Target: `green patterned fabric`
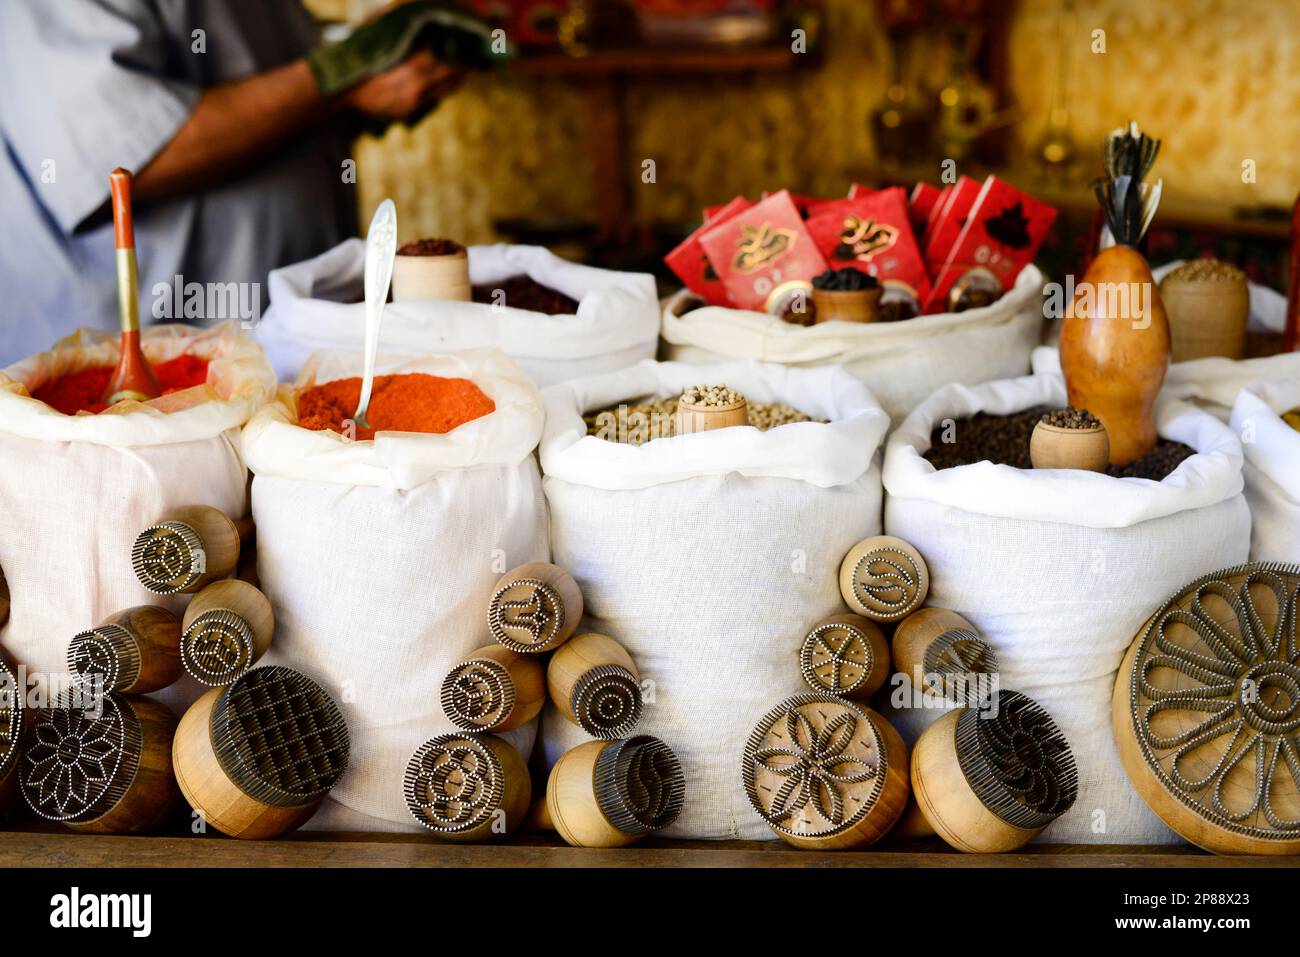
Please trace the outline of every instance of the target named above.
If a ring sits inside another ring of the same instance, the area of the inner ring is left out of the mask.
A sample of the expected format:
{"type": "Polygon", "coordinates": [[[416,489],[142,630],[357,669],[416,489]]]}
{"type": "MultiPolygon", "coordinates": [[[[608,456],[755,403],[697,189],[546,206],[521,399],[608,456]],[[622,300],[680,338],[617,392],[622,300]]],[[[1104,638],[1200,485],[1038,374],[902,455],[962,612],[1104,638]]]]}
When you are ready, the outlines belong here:
{"type": "Polygon", "coordinates": [[[458,8],[416,0],[397,7],[372,22],[360,27],[345,40],[316,49],[306,57],[323,96],[332,96],[393,67],[419,48],[427,48],[440,62],[464,69],[483,69],[505,59],[510,53],[493,53],[491,29],[485,21],[458,8]]]}

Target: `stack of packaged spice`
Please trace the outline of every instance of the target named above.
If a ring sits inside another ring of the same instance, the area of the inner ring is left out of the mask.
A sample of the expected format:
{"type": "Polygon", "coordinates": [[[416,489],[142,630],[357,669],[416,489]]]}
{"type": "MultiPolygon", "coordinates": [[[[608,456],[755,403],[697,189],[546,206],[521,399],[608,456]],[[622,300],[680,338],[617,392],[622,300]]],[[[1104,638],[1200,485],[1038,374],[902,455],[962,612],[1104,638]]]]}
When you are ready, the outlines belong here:
{"type": "Polygon", "coordinates": [[[764,311],[803,324],[811,311],[814,321],[828,321],[806,305],[813,277],[829,269],[853,269],[874,277],[883,286],[885,308],[877,317],[886,321],[910,318],[922,313],[955,312],[990,304],[1011,288],[1023,267],[1030,263],[1055,219],[1055,210],[992,175],[981,183],[964,176],[944,190],[919,182],[909,195],[901,186],[872,191],[855,184],[844,199],[819,199],[778,191],[754,203],[742,197],[705,211],[705,223],[664,259],[689,290],[709,304],[764,311]]]}

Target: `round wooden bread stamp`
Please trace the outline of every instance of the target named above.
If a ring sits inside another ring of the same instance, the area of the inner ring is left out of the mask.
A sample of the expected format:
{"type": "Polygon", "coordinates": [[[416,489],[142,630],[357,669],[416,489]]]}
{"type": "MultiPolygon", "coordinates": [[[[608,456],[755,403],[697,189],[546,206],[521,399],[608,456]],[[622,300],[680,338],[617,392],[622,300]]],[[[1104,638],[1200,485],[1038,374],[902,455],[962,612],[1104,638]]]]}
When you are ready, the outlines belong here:
{"type": "Polygon", "coordinates": [[[847,849],[868,846],[886,833],[904,812],[910,792],[905,744],[894,728],[875,711],[825,693],[813,692],[793,696],[767,713],[753,730],[742,756],[742,782],[751,805],[775,833],[794,846],[824,849],[847,849]]]}
{"type": "Polygon", "coordinates": [[[882,686],[890,670],[889,647],[881,631],[874,623],[859,615],[838,614],[823,620],[813,627],[805,637],[799,652],[799,668],[805,680],[813,690],[851,699],[866,699],[882,686]]]}
{"type": "Polygon", "coordinates": [[[188,673],[204,685],[216,687],[230,684],[248,671],[270,649],[275,629],[274,615],[269,600],[257,587],[238,578],[210,583],[191,600],[184,616],[181,644],[181,660],[188,673]]]}
{"type": "Polygon", "coordinates": [[[861,541],[848,552],[841,565],[839,579],[842,596],[852,610],[877,622],[892,622],[904,618],[923,604],[929,589],[929,573],[921,554],[908,543],[896,537],[881,535],[861,541]]]}
{"type": "Polygon", "coordinates": [[[87,701],[65,696],[55,707],[42,709],[34,717],[30,742],[23,755],[19,775],[24,800],[39,817],[90,833],[120,833],[144,831],[156,824],[175,803],[177,792],[172,770],[172,743],[178,720],[165,706],[147,697],[129,697],[110,692],[87,701]]]}
{"type": "Polygon", "coordinates": [[[556,762],[548,778],[543,818],[545,826],[553,827],[569,845],[581,847],[623,847],[676,822],[684,804],[686,792],[685,777],[678,758],[668,745],[653,736],[639,735],[615,741],[589,741],[567,752],[556,762]]]}
{"type": "Polygon", "coordinates": [[[16,672],[4,655],[0,653],[0,811],[7,807],[17,791],[20,762],[28,720],[23,689],[19,686],[16,672]]]}
{"type": "Polygon", "coordinates": [[[1297,646],[1296,623],[1300,565],[1255,563],[1230,568],[1195,580],[1164,604],[1146,623],[1127,652],[1114,689],[1112,721],[1120,754],[1131,782],[1152,810],[1170,827],[1191,842],[1216,853],[1300,854],[1300,650],[1297,646]]]}
{"type": "Polygon", "coordinates": [[[183,715],[176,735],[174,758],[177,781],[190,806],[203,813],[206,823],[228,835],[246,839],[265,839],[298,828],[311,817],[348,767],[351,740],[343,714],[331,696],[309,676],[279,665],[250,668],[226,687],[211,688],[183,715]]]}
{"type": "Polygon", "coordinates": [[[643,706],[639,676],[631,655],[615,640],[603,634],[588,632],[573,637],[553,655],[547,668],[546,679],[551,699],[560,713],[596,739],[614,740],[629,734],[640,720],[643,706]]]}
{"type": "Polygon", "coordinates": [[[917,742],[911,758],[911,780],[918,807],[930,827],[952,847],[967,852],[994,853],[1012,850],[1025,844],[1071,807],[1077,796],[1077,770],[1070,746],[1049,714],[1033,700],[1018,692],[1001,690],[994,708],[991,700],[950,712],[926,729],[917,742]]]}
{"type": "Polygon", "coordinates": [[[68,651],[68,667],[75,687],[84,693],[115,691],[127,694],[141,694],[165,688],[175,682],[182,673],[180,651],[181,621],[166,608],[145,605],[130,608],[113,615],[97,626],[77,634],[70,643],[68,651]]]}
{"type": "Polygon", "coordinates": [[[141,585],[157,594],[191,593],[216,580],[224,578],[232,572],[238,563],[242,541],[251,535],[251,523],[246,520],[235,522],[218,510],[209,506],[189,506],[173,510],[138,535],[132,547],[132,566],[141,585]]]}
{"type": "Polygon", "coordinates": [[[409,760],[403,780],[403,791],[408,809],[417,822],[442,840],[461,842],[481,841],[513,831],[526,815],[531,797],[531,783],[527,767],[516,749],[504,740],[493,735],[476,733],[453,733],[432,738],[421,746],[409,760]]]}
{"type": "Polygon", "coordinates": [[[542,665],[535,656],[521,655],[500,645],[492,645],[477,649],[451,669],[442,683],[440,698],[444,712],[456,727],[469,731],[508,731],[527,723],[541,711],[545,700],[545,677],[542,665]]]}
{"type": "Polygon", "coordinates": [[[581,593],[574,579],[562,569],[548,563],[536,562],[521,566],[508,572],[499,580],[489,603],[488,627],[493,639],[512,651],[525,654],[551,650],[562,644],[574,633],[584,611],[581,593]]]}

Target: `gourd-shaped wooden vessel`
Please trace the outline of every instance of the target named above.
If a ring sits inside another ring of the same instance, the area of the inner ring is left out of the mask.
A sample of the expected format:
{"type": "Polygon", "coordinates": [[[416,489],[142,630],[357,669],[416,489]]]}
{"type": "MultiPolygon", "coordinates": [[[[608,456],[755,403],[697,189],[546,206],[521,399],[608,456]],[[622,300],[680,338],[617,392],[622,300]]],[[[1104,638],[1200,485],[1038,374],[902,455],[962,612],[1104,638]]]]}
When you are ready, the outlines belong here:
{"type": "Polygon", "coordinates": [[[1148,263],[1137,249],[1159,202],[1161,183],[1149,188],[1142,181],[1155,159],[1160,143],[1139,132],[1135,123],[1112,133],[1105,144],[1106,175],[1096,184],[1096,192],[1115,244],[1099,252],[1090,263],[1062,322],[1059,354],[1071,406],[1089,409],[1104,425],[1109,438],[1111,464],[1123,464],[1148,454],[1157,442],[1153,405],[1165,377],[1170,353],[1170,326],[1148,263]]]}

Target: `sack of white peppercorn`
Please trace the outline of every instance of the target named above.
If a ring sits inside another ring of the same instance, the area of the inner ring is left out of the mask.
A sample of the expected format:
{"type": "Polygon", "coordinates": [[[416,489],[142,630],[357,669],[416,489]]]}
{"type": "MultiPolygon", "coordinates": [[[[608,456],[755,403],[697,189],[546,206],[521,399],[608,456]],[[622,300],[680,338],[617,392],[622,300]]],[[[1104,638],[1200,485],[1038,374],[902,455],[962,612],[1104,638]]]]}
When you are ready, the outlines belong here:
{"type": "Polygon", "coordinates": [[[1300,408],[1300,379],[1290,378],[1250,384],[1239,393],[1231,413],[1230,427],[1243,440],[1245,495],[1252,514],[1251,561],[1300,562],[1300,430],[1300,417],[1291,413],[1300,408]]]}
{"type": "Polygon", "coordinates": [[[972,384],[1028,372],[1031,350],[1041,342],[1043,274],[1031,263],[1022,270],[1014,286],[994,304],[957,313],[925,315],[893,322],[833,322],[804,327],[765,313],[714,306],[691,307],[699,303],[687,289],[664,301],[661,335],[667,344],[666,358],[696,364],[749,359],[800,367],[839,365],[867,384],[896,422],[937,388],[952,382],[972,384]]]}
{"type": "MultiPolygon", "coordinates": [[[[659,310],[654,278],[647,274],[609,271],[563,260],[542,247],[500,244],[468,247],[468,267],[476,302],[429,300],[392,302],[384,311],[384,347],[387,352],[421,354],[482,347],[501,348],[540,387],[574,378],[620,369],[654,356],[658,341],[659,310]]],[[[282,380],[294,380],[310,352],[319,348],[353,348],[365,318],[361,291],[364,268],[364,241],[352,238],[315,258],[270,272],[267,282],[271,304],[256,331],[282,380]]]]}
{"type": "MultiPolygon", "coordinates": [[[[679,820],[664,833],[678,837],[768,839],[774,835],[752,811],[740,783],[737,761],[753,725],[773,704],[803,688],[796,653],[810,625],[843,608],[836,574],[851,545],[880,531],[881,490],[876,454],[889,420],[864,384],[837,368],[799,370],[754,363],[732,363],[703,369],[676,363],[646,362],[619,373],[575,381],[544,391],[547,421],[541,447],[544,486],[551,514],[553,560],[575,576],[583,592],[589,629],[615,637],[632,655],[646,689],[644,714],[635,730],[666,741],[683,763],[688,798],[679,820]],[[808,418],[763,430],[740,426],[673,436],[673,402],[645,403],[649,399],[670,399],[700,384],[724,385],[744,396],[761,425],[808,418]],[[618,415],[617,406],[643,405],[618,415]]],[[[586,738],[578,727],[550,709],[542,725],[548,762],[586,738]]]]}
{"type": "MultiPolygon", "coordinates": [[[[534,451],[543,424],[538,392],[513,362],[494,349],[424,357],[378,356],[379,375],[436,377],[444,384],[464,379],[491,400],[491,409],[445,432],[379,430],[371,440],[352,441],[305,411],[304,390],[356,376],[363,368],[360,353],[318,352],[309,360],[295,389],[281,386],[279,400],[257,414],[243,432],[243,452],[254,476],[251,491],[261,586],[275,610],[277,634],[262,664],[285,664],[311,674],[338,701],[352,738],[349,767],[307,827],[326,830],[418,831],[399,786],[411,755],[428,737],[456,730],[440,703],[439,689],[448,671],[471,651],[490,642],[486,613],[496,581],[511,567],[548,558],[545,509],[534,451]]],[[[504,735],[525,757],[531,750],[537,722],[530,722],[504,735]]],[[[378,427],[384,389],[377,388],[367,416],[378,427]]],[[[342,414],[350,417],[357,392],[352,392],[342,414]]]]}
{"type": "MultiPolygon", "coordinates": [[[[953,610],[971,622],[999,656],[1001,685],[1029,695],[1052,713],[1078,759],[1079,797],[1072,809],[1046,829],[1045,840],[1066,843],[1156,843],[1177,839],[1136,796],[1121,766],[1110,729],[1111,696],[1117,667],[1140,625],[1170,595],[1197,576],[1247,560],[1251,519],[1242,494],[1242,447],[1235,434],[1210,414],[1175,399],[1161,398],[1155,411],[1162,444],[1148,457],[1117,475],[1070,469],[1031,469],[1028,454],[1029,436],[1041,410],[1065,407],[1067,394],[1061,377],[1043,375],[941,389],[902,422],[887,443],[883,473],[886,532],[908,541],[924,555],[930,574],[929,605],[953,610]]],[[[906,738],[914,735],[942,712],[899,693],[895,704],[907,706],[891,714],[906,738]]]]}

